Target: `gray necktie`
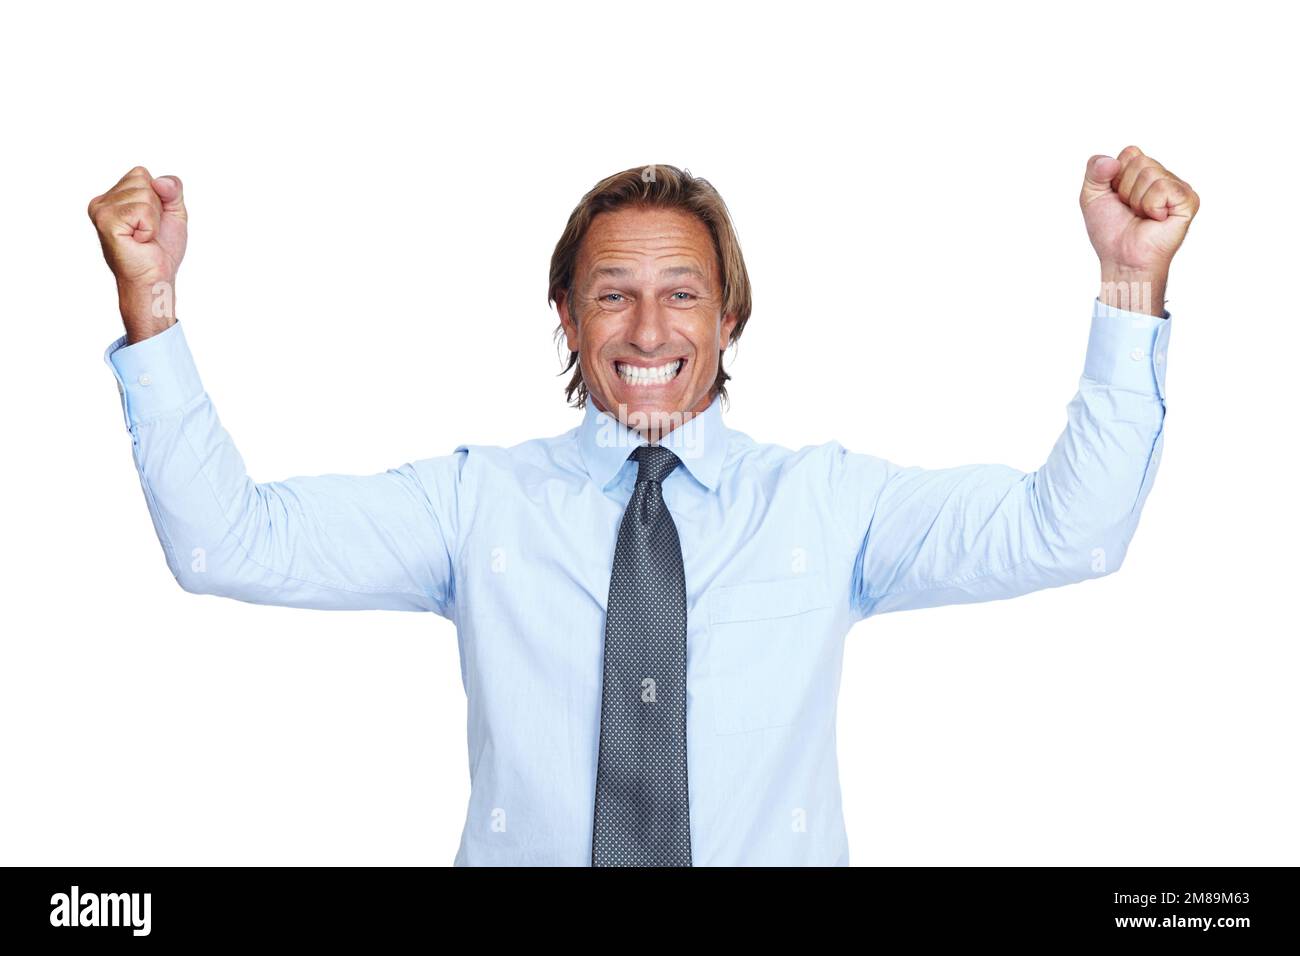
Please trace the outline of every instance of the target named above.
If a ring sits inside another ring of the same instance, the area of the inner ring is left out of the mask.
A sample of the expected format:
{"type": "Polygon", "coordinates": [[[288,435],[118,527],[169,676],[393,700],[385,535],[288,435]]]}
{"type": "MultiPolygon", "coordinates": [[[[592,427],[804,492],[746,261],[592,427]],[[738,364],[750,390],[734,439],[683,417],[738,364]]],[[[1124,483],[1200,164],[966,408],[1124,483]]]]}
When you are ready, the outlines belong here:
{"type": "Polygon", "coordinates": [[[686,720],[686,600],[683,559],[676,527],[663,500],[661,483],[680,462],[671,449],[643,444],[628,457],[638,462],[637,482],[620,526],[612,569],[605,630],[603,686],[593,834],[593,866],[691,866],[687,771],[686,720]]]}

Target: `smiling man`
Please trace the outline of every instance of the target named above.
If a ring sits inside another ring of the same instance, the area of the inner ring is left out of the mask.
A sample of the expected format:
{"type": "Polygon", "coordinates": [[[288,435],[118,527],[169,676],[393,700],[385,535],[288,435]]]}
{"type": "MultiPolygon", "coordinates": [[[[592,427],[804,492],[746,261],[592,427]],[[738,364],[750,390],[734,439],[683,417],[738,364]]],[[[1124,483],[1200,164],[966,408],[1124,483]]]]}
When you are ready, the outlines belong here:
{"type": "Polygon", "coordinates": [[[217,416],[174,315],[174,279],[186,247],[187,221],[180,181],[136,168],[88,207],[116,281],[126,334],[107,347],[146,500],[172,575],[189,592],[307,608],[432,611],[456,623],[467,704],[472,791],[456,863],[627,866],[772,864],[831,865],[848,863],[836,761],[836,710],[843,640],[852,625],[886,611],[998,599],[1102,576],[1119,569],[1156,473],[1162,445],[1168,314],[1162,306],[1169,266],[1200,203],[1195,191],[1156,161],[1130,148],[1088,160],[1079,203],[1102,269],[1081,376],[1061,435],[1040,469],[1026,473],[1007,466],[905,467],[831,443],[796,450],[760,443],[723,424],[724,350],[741,335],[750,315],[750,283],[726,206],[709,182],[667,165],[625,170],[598,183],[576,207],[552,256],[549,297],[557,305],[573,374],[565,392],[584,417],[571,431],[505,448],[470,445],[371,475],[325,475],[255,483],[217,416]]]}
{"type": "MultiPolygon", "coordinates": [[[[573,365],[586,355],[569,391],[583,390],[579,403],[589,396],[600,412],[621,409],[618,419],[654,440],[710,406],[726,378],[721,365],[722,353],[750,312],[748,278],[723,208],[710,208],[712,196],[702,187],[697,191],[707,214],[725,223],[726,241],[734,250],[737,273],[726,286],[732,300],[724,302],[724,281],[712,230],[692,207],[633,204],[642,183],[624,173],[620,183],[605,184],[595,200],[577,210],[553,258],[551,300],[557,302],[573,365]]],[[[675,186],[685,192],[685,176],[670,169],[664,171],[671,184],[658,191],[665,194],[675,186]]]]}

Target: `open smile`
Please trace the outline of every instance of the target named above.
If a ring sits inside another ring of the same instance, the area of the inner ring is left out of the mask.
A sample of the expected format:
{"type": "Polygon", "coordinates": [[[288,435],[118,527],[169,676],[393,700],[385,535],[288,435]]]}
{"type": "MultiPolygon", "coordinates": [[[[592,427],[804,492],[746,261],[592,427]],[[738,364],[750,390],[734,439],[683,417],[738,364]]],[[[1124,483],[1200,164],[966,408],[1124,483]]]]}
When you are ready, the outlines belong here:
{"type": "Polygon", "coordinates": [[[666,385],[680,375],[688,360],[684,357],[675,359],[659,365],[647,366],[618,361],[614,362],[616,373],[623,382],[631,386],[647,388],[666,385]]]}

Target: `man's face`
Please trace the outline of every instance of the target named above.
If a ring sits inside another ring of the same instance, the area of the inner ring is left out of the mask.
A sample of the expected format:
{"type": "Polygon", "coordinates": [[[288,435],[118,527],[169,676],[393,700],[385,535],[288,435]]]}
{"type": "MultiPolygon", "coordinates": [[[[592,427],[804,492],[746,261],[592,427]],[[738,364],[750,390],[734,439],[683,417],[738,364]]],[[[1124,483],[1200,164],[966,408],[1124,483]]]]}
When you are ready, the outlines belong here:
{"type": "Polygon", "coordinates": [[[597,408],[646,433],[646,423],[664,423],[646,437],[654,441],[680,422],[684,413],[702,412],[710,403],[721,349],[728,343],[736,318],[721,315],[721,277],[710,231],[696,216],[677,210],[625,208],[595,216],[584,239],[575,265],[573,302],[560,301],[559,310],[569,349],[578,352],[583,379],[597,408]]]}

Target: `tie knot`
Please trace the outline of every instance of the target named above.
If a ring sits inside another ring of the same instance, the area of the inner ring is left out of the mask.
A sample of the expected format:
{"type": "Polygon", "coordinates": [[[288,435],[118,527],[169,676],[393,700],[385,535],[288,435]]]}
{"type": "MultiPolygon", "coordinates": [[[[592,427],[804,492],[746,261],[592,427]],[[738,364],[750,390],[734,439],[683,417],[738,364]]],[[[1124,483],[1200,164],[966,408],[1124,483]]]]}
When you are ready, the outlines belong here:
{"type": "Polygon", "coordinates": [[[660,482],[670,474],[681,461],[672,450],[658,445],[641,445],[633,451],[630,457],[638,462],[637,482],[647,481],[660,482]]]}

